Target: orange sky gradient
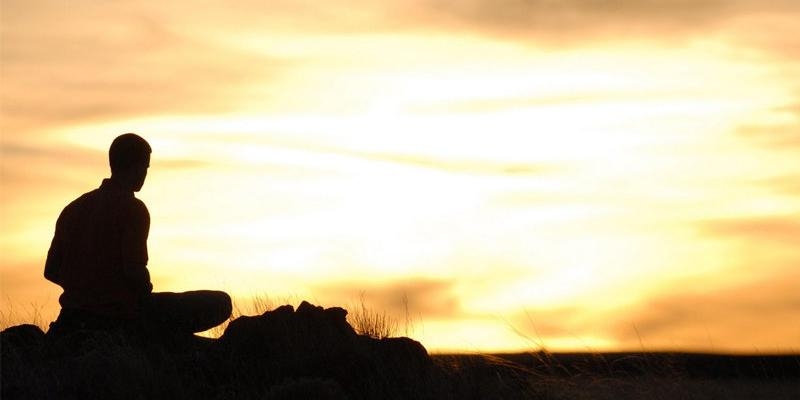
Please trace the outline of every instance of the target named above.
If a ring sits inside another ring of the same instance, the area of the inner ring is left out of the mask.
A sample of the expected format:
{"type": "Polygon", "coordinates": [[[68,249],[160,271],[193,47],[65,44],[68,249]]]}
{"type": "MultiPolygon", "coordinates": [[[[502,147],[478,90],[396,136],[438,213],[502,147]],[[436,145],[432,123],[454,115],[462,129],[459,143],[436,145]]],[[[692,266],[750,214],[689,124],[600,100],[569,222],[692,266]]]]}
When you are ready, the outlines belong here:
{"type": "Polygon", "coordinates": [[[156,290],[222,289],[239,298],[306,299],[327,306],[354,304],[362,294],[368,305],[395,315],[405,335],[406,306],[413,323],[407,332],[432,351],[607,350],[680,350],[733,352],[800,352],[800,77],[800,3],[792,1],[559,1],[489,0],[289,1],[62,2],[2,1],[0,85],[0,305],[5,314],[23,318],[37,307],[45,320],[57,315],[59,288],[41,277],[57,214],[70,200],[98,186],[108,173],[106,153],[112,138],[133,131],[145,137],[154,148],[147,182],[139,195],[151,212],[150,269],[156,290]]]}

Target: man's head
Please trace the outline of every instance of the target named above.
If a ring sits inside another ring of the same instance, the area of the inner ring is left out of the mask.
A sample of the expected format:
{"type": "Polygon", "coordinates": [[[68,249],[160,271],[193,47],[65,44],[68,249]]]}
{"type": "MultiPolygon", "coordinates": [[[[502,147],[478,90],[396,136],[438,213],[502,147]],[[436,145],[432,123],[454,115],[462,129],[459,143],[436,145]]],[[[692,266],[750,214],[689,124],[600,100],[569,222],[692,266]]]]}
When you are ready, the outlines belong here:
{"type": "Polygon", "coordinates": [[[128,187],[134,192],[138,192],[144,183],[149,165],[152,150],[149,144],[141,137],[132,133],[126,133],[115,138],[110,147],[109,152],[109,159],[112,175],[112,180],[116,181],[128,187]]]}

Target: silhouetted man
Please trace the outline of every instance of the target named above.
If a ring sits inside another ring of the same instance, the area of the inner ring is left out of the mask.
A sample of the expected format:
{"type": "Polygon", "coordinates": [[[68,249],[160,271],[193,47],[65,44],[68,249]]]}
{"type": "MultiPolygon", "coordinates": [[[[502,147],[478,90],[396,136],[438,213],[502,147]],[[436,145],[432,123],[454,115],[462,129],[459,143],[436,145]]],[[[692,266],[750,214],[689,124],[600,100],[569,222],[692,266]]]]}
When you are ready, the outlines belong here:
{"type": "Polygon", "coordinates": [[[59,300],[62,308],[58,318],[51,326],[50,333],[57,334],[79,329],[103,329],[126,330],[153,336],[180,337],[209,329],[225,321],[231,315],[231,299],[226,293],[217,291],[198,291],[179,293],[153,293],[147,264],[148,260],[147,243],[150,221],[149,213],[143,202],[134,196],[144,184],[150,162],[151,146],[138,135],[129,133],[117,137],[112,143],[109,150],[111,177],[104,180],[99,188],[87,193],[70,203],[62,212],[57,221],[55,232],[47,257],[44,274],[47,279],[61,286],[64,290],[59,300]]]}

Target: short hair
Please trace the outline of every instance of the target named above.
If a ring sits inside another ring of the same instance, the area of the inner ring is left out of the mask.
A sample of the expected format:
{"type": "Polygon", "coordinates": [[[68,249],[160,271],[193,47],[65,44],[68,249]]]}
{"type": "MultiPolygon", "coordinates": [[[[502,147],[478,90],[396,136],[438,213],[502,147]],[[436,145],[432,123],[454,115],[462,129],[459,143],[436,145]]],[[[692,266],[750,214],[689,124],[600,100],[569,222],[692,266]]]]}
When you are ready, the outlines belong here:
{"type": "Polygon", "coordinates": [[[131,133],[126,133],[115,138],[112,143],[109,149],[109,162],[112,173],[119,171],[123,171],[133,166],[146,162],[152,150],[148,142],[138,135],[131,133]]]}

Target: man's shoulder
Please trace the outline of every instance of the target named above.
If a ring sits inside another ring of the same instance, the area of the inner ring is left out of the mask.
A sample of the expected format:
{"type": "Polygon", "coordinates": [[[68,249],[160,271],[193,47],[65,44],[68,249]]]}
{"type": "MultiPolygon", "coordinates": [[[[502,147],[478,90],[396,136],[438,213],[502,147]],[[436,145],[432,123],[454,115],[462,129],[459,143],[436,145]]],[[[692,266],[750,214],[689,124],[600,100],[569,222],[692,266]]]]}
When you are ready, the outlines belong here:
{"type": "Polygon", "coordinates": [[[149,212],[144,202],[132,195],[126,196],[119,196],[115,193],[109,193],[98,188],[85,193],[72,201],[63,209],[62,215],[77,214],[81,214],[93,210],[100,210],[104,209],[112,212],[121,212],[139,217],[149,217],[149,212]],[[115,209],[116,211],[110,211],[115,209]]]}
{"type": "Polygon", "coordinates": [[[96,189],[83,194],[77,198],[73,200],[64,208],[63,213],[66,213],[75,210],[81,209],[89,205],[94,202],[98,194],[98,190],[96,189]]]}
{"type": "Polygon", "coordinates": [[[133,196],[128,196],[116,199],[116,205],[112,208],[116,209],[115,213],[120,213],[122,218],[141,219],[145,219],[149,220],[149,212],[144,202],[141,200],[133,196]]]}
{"type": "Polygon", "coordinates": [[[149,212],[144,202],[136,197],[132,197],[130,202],[130,206],[132,210],[134,213],[143,214],[149,216],[149,212]]]}

